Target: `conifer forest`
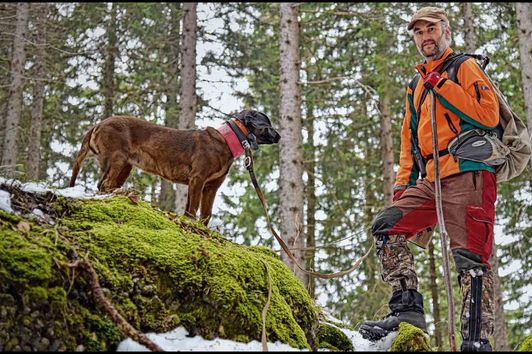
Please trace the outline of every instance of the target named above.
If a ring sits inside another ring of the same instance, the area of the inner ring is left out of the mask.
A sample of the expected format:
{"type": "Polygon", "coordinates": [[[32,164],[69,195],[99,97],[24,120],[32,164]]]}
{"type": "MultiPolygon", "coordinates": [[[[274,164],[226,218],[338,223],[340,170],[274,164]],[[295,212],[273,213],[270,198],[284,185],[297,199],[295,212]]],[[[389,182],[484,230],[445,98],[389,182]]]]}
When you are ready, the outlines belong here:
{"type": "MultiPolygon", "coordinates": [[[[401,128],[405,110],[405,91],[422,59],[406,26],[414,11],[424,6],[440,6],[446,10],[452,33],[453,50],[487,55],[491,60],[485,71],[507,97],[512,108],[532,133],[532,5],[528,3],[407,3],[307,2],[291,4],[290,15],[283,14],[283,3],[217,2],[213,3],[91,2],[30,3],[2,2],[0,12],[0,176],[26,182],[41,182],[61,189],[68,186],[75,158],[87,130],[112,114],[134,116],[162,126],[183,129],[217,127],[242,110],[256,110],[266,114],[281,136],[280,144],[264,145],[253,151],[255,175],[264,194],[272,224],[290,246],[299,262],[315,272],[328,273],[348,269],[372,247],[371,223],[377,213],[392,202],[392,188],[399,161],[401,128]]],[[[494,251],[490,262],[496,273],[496,298],[495,350],[514,350],[532,331],[532,161],[520,176],[497,185],[494,251]]],[[[381,266],[373,250],[356,271],[338,278],[321,279],[294,270],[318,304],[339,319],[357,328],[363,320],[383,317],[387,312],[391,288],[381,280],[381,266]]],[[[244,157],[237,158],[218,192],[209,226],[238,244],[269,246],[289,265],[293,262],[282,251],[268,226],[267,218],[244,164],[244,157]]],[[[426,250],[411,244],[433,346],[447,348],[447,302],[438,229],[426,250]]],[[[183,213],[187,189],[134,167],[124,187],[135,189],[144,200],[164,210],[183,213]]],[[[95,191],[100,172],[93,155],[87,158],[75,183],[95,191]]],[[[451,264],[455,303],[460,304],[457,276],[451,264]]]]}

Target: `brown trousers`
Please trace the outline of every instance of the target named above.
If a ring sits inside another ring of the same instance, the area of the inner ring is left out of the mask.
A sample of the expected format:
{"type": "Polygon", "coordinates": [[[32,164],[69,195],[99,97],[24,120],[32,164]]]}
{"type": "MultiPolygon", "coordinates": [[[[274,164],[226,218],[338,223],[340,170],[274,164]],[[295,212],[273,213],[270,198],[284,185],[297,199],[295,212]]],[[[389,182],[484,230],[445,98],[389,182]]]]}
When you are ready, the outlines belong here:
{"type": "MultiPolygon", "coordinates": [[[[493,275],[488,261],[492,251],[494,216],[495,218],[496,182],[494,173],[486,171],[472,171],[446,177],[441,181],[443,214],[456,267],[460,275],[462,298],[462,335],[464,339],[469,338],[470,317],[471,292],[471,277],[479,272],[470,272],[481,268],[482,280],[481,338],[486,339],[493,331],[493,275]]],[[[397,201],[377,215],[372,226],[372,232],[376,239],[377,254],[383,266],[382,279],[391,285],[393,293],[410,289],[417,290],[418,281],[414,266],[413,256],[408,247],[406,240],[417,233],[437,224],[435,205],[434,184],[424,179],[418,181],[416,185],[407,189],[397,201]]]]}

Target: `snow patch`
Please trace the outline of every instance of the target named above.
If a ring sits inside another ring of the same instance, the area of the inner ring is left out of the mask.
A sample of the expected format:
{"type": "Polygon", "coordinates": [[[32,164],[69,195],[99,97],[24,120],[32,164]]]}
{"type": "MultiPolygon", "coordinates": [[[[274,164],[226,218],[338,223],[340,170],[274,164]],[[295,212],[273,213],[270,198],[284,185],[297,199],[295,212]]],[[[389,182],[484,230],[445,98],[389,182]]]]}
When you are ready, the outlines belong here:
{"type": "MultiPolygon", "coordinates": [[[[258,351],[262,351],[262,343],[255,340],[248,343],[235,342],[230,340],[217,338],[212,340],[208,340],[204,339],[200,336],[189,337],[188,332],[184,327],[180,326],[172,331],[160,334],[150,333],[145,334],[147,337],[166,351],[258,351]]],[[[116,351],[149,351],[146,347],[129,338],[118,344],[116,351]]],[[[286,344],[277,341],[276,343],[267,343],[269,351],[309,351],[293,348],[286,344]]]]}
{"type": "Polygon", "coordinates": [[[10,213],[14,213],[13,209],[11,207],[11,202],[10,198],[11,196],[9,192],[2,190],[0,190],[0,209],[10,213]]]}

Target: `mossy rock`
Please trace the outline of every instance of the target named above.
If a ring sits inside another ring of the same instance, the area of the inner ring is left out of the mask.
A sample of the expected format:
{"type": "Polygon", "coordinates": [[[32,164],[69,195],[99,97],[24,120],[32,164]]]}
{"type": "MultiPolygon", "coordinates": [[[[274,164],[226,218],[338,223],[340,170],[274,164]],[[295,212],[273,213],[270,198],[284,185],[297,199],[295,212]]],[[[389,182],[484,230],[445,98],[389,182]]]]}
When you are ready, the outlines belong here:
{"type": "Polygon", "coordinates": [[[432,351],[429,340],[425,333],[420,329],[410,324],[402,321],[399,325],[398,335],[394,339],[390,351],[395,352],[423,352],[432,351]]]}
{"type": "Polygon", "coordinates": [[[144,202],[136,202],[126,197],[117,196],[98,200],[76,200],[57,198],[63,217],[55,219],[55,226],[41,224],[0,211],[0,351],[67,350],[114,351],[119,342],[125,338],[118,328],[94,301],[87,277],[65,265],[77,258],[87,257],[99,276],[101,285],[107,297],[132,326],[143,332],[165,332],[182,325],[193,335],[201,335],[208,340],[217,337],[245,342],[261,339],[262,322],[261,313],[268,296],[268,272],[272,283],[272,296],[266,323],[268,342],[280,341],[296,348],[316,349],[316,333],[318,325],[318,309],[302,283],[274,252],[265,247],[248,247],[228,241],[219,234],[189,219],[176,217],[155,208],[144,202]],[[16,227],[22,221],[27,224],[23,227],[16,227]]]}
{"type": "Polygon", "coordinates": [[[518,351],[523,352],[532,352],[532,334],[525,339],[525,340],[520,346],[518,350],[518,351]]]}
{"type": "Polygon", "coordinates": [[[333,351],[351,352],[354,351],[353,343],[346,334],[336,327],[325,323],[320,323],[317,334],[318,339],[319,343],[319,348],[329,349],[333,351]]]}

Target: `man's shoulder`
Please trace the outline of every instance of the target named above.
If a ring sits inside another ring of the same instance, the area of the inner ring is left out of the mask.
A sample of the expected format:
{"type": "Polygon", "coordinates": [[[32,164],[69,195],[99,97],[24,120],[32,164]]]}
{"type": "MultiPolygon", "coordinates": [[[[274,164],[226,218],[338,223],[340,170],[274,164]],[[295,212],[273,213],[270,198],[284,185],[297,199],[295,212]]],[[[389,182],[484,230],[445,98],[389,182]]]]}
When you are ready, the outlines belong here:
{"type": "Polygon", "coordinates": [[[489,80],[485,72],[474,57],[467,56],[467,57],[456,69],[456,73],[457,81],[467,86],[467,85],[480,80],[488,82],[489,80]]]}

